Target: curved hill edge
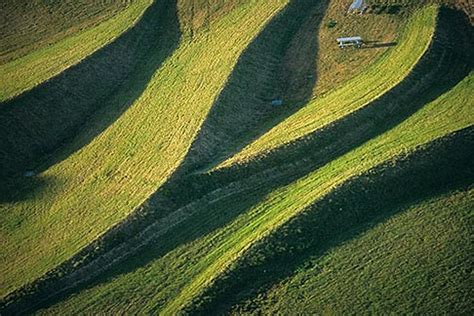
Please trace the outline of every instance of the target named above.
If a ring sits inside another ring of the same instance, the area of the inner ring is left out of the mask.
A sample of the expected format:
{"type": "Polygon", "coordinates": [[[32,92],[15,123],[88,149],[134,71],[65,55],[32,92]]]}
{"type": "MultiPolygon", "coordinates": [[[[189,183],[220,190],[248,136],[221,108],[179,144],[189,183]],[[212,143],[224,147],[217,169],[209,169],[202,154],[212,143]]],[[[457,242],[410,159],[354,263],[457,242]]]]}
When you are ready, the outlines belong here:
{"type": "Polygon", "coordinates": [[[4,102],[12,99],[57,76],[71,67],[78,64],[84,59],[111,43],[139,21],[148,6],[152,4],[153,0],[140,0],[123,11],[96,26],[86,29],[49,46],[43,48],[17,59],[0,66],[0,80],[4,83],[0,90],[0,102],[4,102]],[[117,31],[110,34],[111,29],[117,31]]]}
{"type": "Polygon", "coordinates": [[[53,160],[59,151],[73,153],[91,141],[110,125],[138,99],[145,89],[154,73],[178,46],[181,37],[176,9],[171,1],[156,1],[147,8],[137,22],[114,40],[64,71],[59,75],[23,94],[3,104],[0,108],[0,154],[0,178],[20,177],[28,170],[33,170],[38,173],[37,167],[53,160]],[[86,134],[85,130],[89,131],[87,138],[78,145],[69,146],[78,134],[86,134]],[[100,119],[105,117],[103,125],[88,129],[87,124],[96,118],[100,119]]]}
{"type": "Polygon", "coordinates": [[[342,242],[356,237],[354,231],[358,234],[404,211],[407,205],[460,189],[463,190],[473,185],[474,168],[470,162],[473,158],[474,152],[464,148],[474,148],[474,125],[435,140],[409,153],[385,162],[345,182],[309,206],[298,215],[276,229],[267,237],[257,242],[217,279],[215,283],[205,291],[190,304],[188,312],[194,314],[227,314],[233,306],[260,296],[274,285],[295,273],[309,258],[313,259],[328,252],[342,242]]]}
{"type": "MultiPolygon", "coordinates": [[[[113,229],[106,234],[112,240],[110,244],[99,242],[95,242],[90,245],[85,252],[82,252],[70,262],[70,267],[65,266],[58,271],[64,276],[62,281],[69,280],[80,280],[83,278],[87,279],[98,272],[97,266],[104,268],[108,266],[108,263],[123,260],[124,256],[128,256],[136,251],[145,244],[161,236],[172,226],[177,224],[173,218],[179,218],[183,220],[187,219],[193,213],[190,211],[196,203],[208,203],[209,199],[214,200],[219,199],[219,195],[228,194],[227,189],[231,192],[236,193],[234,188],[243,185],[243,183],[239,184],[232,182],[225,184],[229,189],[221,187],[223,183],[219,180],[204,179],[193,183],[196,179],[191,178],[191,184],[182,183],[178,182],[170,192],[169,195],[174,196],[181,190],[185,190],[190,197],[195,196],[200,197],[195,201],[191,200],[185,204],[180,206],[176,205],[180,209],[173,209],[169,210],[169,217],[163,217],[158,220],[154,219],[145,220],[145,225],[134,222],[135,215],[131,216],[124,222],[113,229]],[[194,183],[203,183],[206,185],[210,184],[209,180],[215,181],[220,187],[212,192],[212,185],[208,193],[203,192],[189,193],[193,191],[194,183]],[[129,237],[125,237],[127,241],[125,245],[113,240],[121,240],[120,234],[116,235],[120,230],[127,236],[133,236],[134,241],[129,237]],[[97,249],[105,247],[105,253],[97,253],[97,249]],[[71,266],[78,267],[77,271],[71,270],[71,266]],[[156,220],[156,225],[146,224],[156,220]],[[95,263],[93,258],[101,259],[95,263]],[[178,216],[179,212],[184,213],[178,216]],[[183,217],[185,213],[187,215],[183,217]],[[83,258],[89,258],[86,260],[83,258]]],[[[462,63],[464,59],[462,58],[454,59],[450,54],[442,53],[444,51],[438,47],[441,45],[437,42],[432,47],[436,52],[440,51],[438,55],[428,54],[429,58],[424,58],[429,60],[421,63],[427,64],[416,71],[419,73],[427,72],[426,78],[422,77],[424,84],[429,86],[439,72],[445,71],[446,67],[455,67],[460,70],[459,77],[464,76],[463,67],[457,67],[455,63],[458,61],[462,63]],[[444,66],[438,69],[432,65],[433,61],[443,64],[444,66]],[[455,65],[451,65],[448,61],[452,61],[455,65]],[[431,72],[426,70],[434,70],[431,72]]],[[[366,119],[370,120],[375,115],[381,123],[386,122],[393,119],[389,113],[400,112],[400,108],[392,105],[388,106],[382,104],[375,107],[375,109],[387,111],[388,118],[375,112],[368,112],[366,119]]],[[[164,200],[158,205],[151,204],[151,207],[159,208],[163,205],[168,205],[167,208],[171,208],[177,203],[164,200]]],[[[413,98],[413,91],[410,93],[402,93],[405,97],[394,103],[404,104],[407,98],[413,98]]],[[[314,162],[310,162],[309,167],[302,168],[310,173],[311,168],[314,168],[314,162]]],[[[408,82],[403,89],[413,90],[413,84],[408,82]]],[[[421,101],[420,105],[424,105],[424,102],[429,102],[433,96],[429,96],[432,92],[427,93],[428,97],[425,101],[421,101]]],[[[145,210],[141,210],[136,215],[139,219],[144,213],[142,212],[147,212],[145,206],[145,210]]],[[[384,102],[390,104],[390,100],[395,98],[389,95],[384,102]]],[[[402,111],[407,112],[416,110],[416,106],[412,109],[406,108],[402,111]]],[[[449,82],[447,86],[441,86],[441,92],[449,88],[449,82]]],[[[72,287],[75,281],[67,281],[66,284],[72,287]]],[[[299,166],[308,165],[307,161],[303,160],[299,166]]],[[[363,130],[366,128],[361,123],[356,124],[363,130]]],[[[294,179],[295,175],[290,174],[287,179],[294,179]]],[[[420,76],[416,76],[412,80],[420,80],[420,76]]],[[[259,175],[266,178],[265,172],[259,175]]],[[[288,169],[288,165],[280,169],[288,169]]],[[[458,83],[455,77],[453,83],[458,83]]],[[[56,279],[53,273],[52,280],[56,279]]],[[[369,124],[370,129],[375,128],[369,124]]],[[[422,91],[426,92],[426,87],[422,91]]],[[[414,88],[420,88],[415,85],[414,88]]],[[[293,158],[291,163],[294,164],[293,158]]],[[[163,216],[162,209],[160,212],[163,216]]],[[[275,173],[270,170],[270,173],[275,173]]],[[[53,287],[58,289],[58,286],[53,287]]],[[[451,45],[445,44],[449,47],[451,45]]],[[[441,41],[443,44],[445,41],[441,41]]],[[[292,170],[297,167],[292,168],[292,170]]]]}
{"type": "MultiPolygon", "coordinates": [[[[43,275],[69,258],[107,231],[111,227],[125,218],[162,184],[173,171],[192,140],[195,132],[239,55],[246,45],[287,2],[268,3],[263,11],[254,1],[240,6],[221,19],[210,24],[210,31],[184,42],[162,66],[138,101],[106,130],[79,151],[39,175],[37,180],[61,177],[36,194],[34,200],[16,200],[1,206],[5,209],[9,208],[12,227],[8,232],[4,256],[9,260],[22,262],[21,267],[10,274],[8,281],[13,282],[27,278],[31,281],[43,275]],[[235,35],[239,24],[235,21],[243,21],[248,32],[235,35]],[[75,231],[65,230],[64,222],[77,221],[75,231]],[[42,247],[48,249],[39,253],[40,248],[32,240],[49,240],[41,243],[42,247]],[[226,47],[210,45],[212,41],[224,42],[226,47]],[[213,66],[214,76],[208,76],[209,64],[213,66]],[[194,61],[207,58],[208,63],[193,63],[194,61]],[[195,89],[201,89],[202,95],[198,96],[194,93],[195,89]],[[178,108],[170,108],[168,104],[175,104],[178,108]],[[38,227],[48,227],[47,232],[38,227]],[[23,246],[26,251],[18,251],[23,246]],[[53,252],[52,248],[62,249],[53,252]],[[43,257],[48,250],[50,255],[43,257]],[[113,193],[114,199],[108,198],[113,193]],[[13,216],[20,216],[19,221],[13,216]],[[112,209],[116,212],[105,211],[112,209]]],[[[15,264],[2,266],[7,269],[15,264]]]]}
{"type": "Polygon", "coordinates": [[[463,103],[464,111],[452,104],[448,98],[456,95],[455,91],[471,85],[474,75],[467,78],[455,88],[420,110],[407,120],[393,129],[370,141],[366,144],[331,162],[320,169],[292,183],[273,192],[257,205],[247,212],[247,216],[242,216],[234,221],[231,226],[238,225],[240,229],[233,229],[229,227],[219,231],[225,235],[224,231],[235,232],[225,239],[221,247],[213,247],[198,266],[203,268],[185,288],[180,290],[180,294],[161,311],[165,313],[177,312],[190,303],[203,289],[208,287],[230,264],[250,247],[255,242],[267,236],[275,228],[298,214],[317,199],[325,195],[349,179],[355,177],[377,165],[398,155],[404,155],[428,142],[474,124],[474,113],[470,113],[468,102],[463,103]],[[440,115],[449,117],[449,121],[441,121],[440,115]],[[410,133],[414,133],[417,137],[409,137],[410,133]],[[328,174],[333,175],[329,181],[328,174]]]}
{"type": "Polygon", "coordinates": [[[386,53],[374,64],[361,74],[352,79],[341,86],[311,101],[304,107],[273,128],[254,142],[248,145],[240,151],[217,166],[213,166],[211,170],[226,168],[234,164],[241,164],[265,155],[279,147],[289,143],[317,130],[369,104],[386,93],[406,77],[423,57],[429,49],[436,31],[437,20],[439,8],[434,6],[419,9],[413,15],[410,22],[405,29],[399,43],[393,50],[386,53]],[[407,56],[412,56],[407,65],[407,56]],[[420,36],[423,42],[420,43],[420,36]]]}

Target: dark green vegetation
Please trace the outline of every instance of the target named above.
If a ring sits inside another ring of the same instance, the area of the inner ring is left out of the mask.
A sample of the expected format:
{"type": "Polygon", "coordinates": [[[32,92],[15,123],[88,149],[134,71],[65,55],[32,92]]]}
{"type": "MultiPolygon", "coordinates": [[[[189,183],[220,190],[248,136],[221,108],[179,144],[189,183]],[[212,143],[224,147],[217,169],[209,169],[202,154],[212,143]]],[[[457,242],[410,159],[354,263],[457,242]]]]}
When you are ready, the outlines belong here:
{"type": "MultiPolygon", "coordinates": [[[[1,282],[0,314],[129,314],[313,313],[472,313],[472,287],[469,280],[472,263],[472,213],[474,198],[473,30],[463,13],[420,2],[403,2],[399,10],[346,16],[348,1],[245,1],[169,0],[152,2],[106,3],[98,7],[78,3],[71,25],[85,25],[85,33],[46,28],[52,38],[80,38],[99,34],[113,24],[113,37],[83,47],[70,44],[79,60],[70,68],[65,58],[59,75],[39,67],[47,76],[37,84],[24,83],[20,97],[12,92],[0,108],[1,282]],[[367,41],[364,49],[339,49],[334,41],[336,36],[361,34],[367,41]],[[276,97],[285,100],[280,107],[270,104],[276,97]]],[[[46,51],[36,47],[25,53],[11,45],[11,51],[35,64],[60,52],[67,44],[46,51]]],[[[23,77],[21,62],[13,68],[23,77]]],[[[0,74],[9,72],[9,66],[0,66],[0,74]]],[[[389,1],[381,1],[384,8],[396,5],[389,1]]]]}

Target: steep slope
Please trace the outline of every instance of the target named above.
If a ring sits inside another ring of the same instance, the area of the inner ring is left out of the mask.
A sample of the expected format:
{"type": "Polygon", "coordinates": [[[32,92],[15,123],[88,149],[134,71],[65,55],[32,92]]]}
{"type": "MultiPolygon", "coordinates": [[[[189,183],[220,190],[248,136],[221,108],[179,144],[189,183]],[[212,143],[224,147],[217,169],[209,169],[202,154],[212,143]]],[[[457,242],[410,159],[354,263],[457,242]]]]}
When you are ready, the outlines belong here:
{"type": "MultiPolygon", "coordinates": [[[[323,28],[335,8],[326,2],[286,1],[216,1],[213,7],[201,0],[169,0],[153,3],[136,25],[116,41],[34,91],[12,101],[12,109],[42,101],[35,111],[15,114],[39,116],[21,131],[13,130],[21,121],[4,130],[12,146],[0,145],[11,169],[0,181],[2,264],[0,313],[91,314],[141,313],[162,314],[200,313],[275,313],[296,310],[345,312],[350,305],[361,311],[369,305],[373,312],[431,311],[444,303],[461,312],[468,310],[470,291],[463,279],[470,266],[467,221],[472,204],[474,129],[473,93],[473,28],[451,10],[428,6],[405,9],[398,18],[382,17],[375,22],[392,21],[387,35],[392,41],[392,31],[401,30],[396,43],[371,52],[341,52],[335,57],[314,39],[298,44],[313,32],[330,37],[332,27],[323,28]],[[57,129],[41,119],[42,111],[50,111],[48,95],[53,95],[61,110],[76,98],[62,100],[62,93],[76,88],[71,79],[92,73],[96,65],[98,75],[77,85],[79,107],[61,112],[61,117],[73,118],[64,133],[54,140],[57,129]],[[412,299],[401,294],[390,298],[402,281],[383,275],[397,267],[411,274],[401,287],[418,298],[412,299]],[[43,141],[40,132],[24,139],[42,150],[14,145],[15,136],[32,132],[39,123],[50,133],[43,141]],[[100,93],[87,101],[87,91],[93,91],[94,82],[101,82],[104,69],[118,78],[100,88],[100,93]],[[134,45],[129,64],[121,73],[120,60],[108,57],[134,45]],[[275,111],[268,104],[280,90],[289,104],[275,111]],[[407,234],[404,244],[396,244],[396,236],[381,233],[385,226],[407,234]],[[406,232],[412,219],[435,228],[406,232]],[[381,276],[373,291],[362,290],[372,276],[381,276]],[[430,305],[443,287],[450,292],[446,299],[430,305]],[[38,174],[32,177],[17,176],[30,165],[38,174]],[[359,292],[348,299],[346,277],[359,292]],[[439,211],[449,198],[455,211],[439,211]],[[13,151],[31,156],[15,162],[13,151]],[[329,83],[330,74],[341,73],[344,77],[329,83]],[[308,71],[314,76],[303,81],[298,77],[308,71]],[[364,264],[363,273],[352,268],[359,263],[364,264]],[[450,284],[443,283],[447,277],[461,282],[450,284]],[[382,284],[391,284],[390,291],[380,290],[382,284]],[[447,246],[441,250],[435,236],[447,246]],[[380,251],[387,244],[394,252],[380,251]],[[331,70],[338,61],[345,65],[331,70]],[[427,249],[440,249],[433,256],[427,249]],[[341,282],[326,282],[332,276],[341,282]],[[425,280],[434,275],[433,285],[425,280]],[[330,272],[339,267],[342,273],[330,272]]],[[[350,17],[355,29],[363,27],[350,17]]]]}
{"type": "Polygon", "coordinates": [[[295,139],[300,138],[326,126],[331,122],[351,113],[363,107],[395,86],[411,71],[430,43],[427,39],[433,31],[432,27],[434,16],[432,11],[436,9],[432,6],[430,10],[426,9],[417,12],[418,17],[410,23],[400,39],[400,42],[390,53],[386,54],[371,67],[342,86],[310,102],[303,108],[270,130],[237,154],[221,164],[218,168],[224,166],[228,166],[234,163],[241,163],[253,159],[258,155],[263,155],[295,139]],[[387,64],[398,70],[388,72],[383,70],[387,64]],[[413,29],[420,33],[420,37],[410,36],[413,29]]]}
{"type": "Polygon", "coordinates": [[[163,312],[173,314],[190,303],[194,297],[200,293],[225,271],[235,259],[242,255],[249,246],[265,237],[273,230],[302,211],[316,200],[329,193],[333,189],[356,175],[366,172],[375,166],[400,154],[405,154],[416,147],[442,136],[467,127],[474,123],[474,113],[465,93],[461,105],[454,106],[450,97],[458,98],[462,90],[469,91],[472,86],[473,75],[456,89],[428,105],[394,129],[376,138],[364,145],[333,161],[316,171],[287,186],[274,191],[261,202],[223,229],[218,232],[214,238],[212,250],[208,251],[196,264],[189,268],[189,280],[176,297],[164,307],[163,312]]]}
{"type": "Polygon", "coordinates": [[[353,16],[344,16],[346,2],[341,0],[312,2],[308,1],[292,1],[280,15],[271,22],[265,29],[251,44],[240,58],[225,87],[214,104],[190,150],[180,172],[185,173],[202,169],[225,159],[240,150],[286,118],[307,105],[308,101],[328,90],[335,88],[350,80],[358,73],[378,62],[382,56],[394,48],[395,40],[403,40],[403,36],[399,36],[408,20],[404,15],[380,15],[367,17],[353,16]],[[376,39],[383,45],[369,43],[364,50],[342,50],[334,43],[334,39],[342,34],[359,34],[368,39],[376,39]],[[344,21],[331,28],[327,25],[334,19],[340,19],[344,21]],[[283,104],[279,106],[271,105],[274,99],[281,99],[283,104]]]}
{"type": "MultiPolygon", "coordinates": [[[[240,204],[244,196],[248,200],[252,190],[258,190],[258,184],[248,192],[231,192],[223,196],[194,203],[190,209],[199,208],[198,214],[194,214],[185,222],[169,230],[162,228],[163,233],[159,234],[148,250],[141,248],[139,257],[132,258],[123,264],[92,288],[83,290],[79,294],[60,304],[47,313],[73,313],[79,310],[89,312],[147,311],[151,312],[170,313],[184,307],[215,278],[228,279],[219,275],[253,243],[265,236],[276,224],[274,220],[283,222],[292,215],[291,211],[303,210],[314,202],[315,196],[323,197],[337,187],[336,183],[341,183],[368,169],[373,168],[374,164],[389,159],[381,168],[392,166],[394,162],[389,157],[403,156],[419,144],[424,143],[436,137],[473,124],[472,113],[465,119],[468,107],[460,111],[458,105],[467,99],[458,99],[458,92],[464,90],[464,98],[473,80],[472,76],[467,79],[451,94],[447,94],[426,107],[398,127],[336,161],[314,172],[309,176],[288,186],[274,192],[256,206],[247,210],[240,204]],[[217,222],[222,223],[222,218],[233,212],[238,212],[240,207],[245,212],[230,223],[208,234],[202,227],[217,222]],[[190,233],[200,237],[187,242],[190,233]],[[338,170],[342,178],[336,179],[331,178],[338,170]],[[375,147],[378,155],[371,155],[375,147]],[[146,257],[155,257],[151,263],[146,257]],[[417,131],[417,136],[413,138],[413,131],[417,131]],[[314,192],[310,188],[318,188],[314,192]],[[361,160],[364,164],[359,166],[361,160]]],[[[470,173],[465,173],[462,166],[468,166],[472,155],[461,151],[460,164],[451,164],[459,177],[450,178],[452,169],[446,169],[446,178],[456,184],[459,179],[464,183],[471,180],[470,173]]],[[[459,142],[450,143],[448,138],[439,140],[439,144],[447,144],[446,152],[451,152],[453,148],[464,148],[472,143],[472,137],[465,139],[465,135],[472,135],[472,128],[458,135],[459,142]]],[[[423,159],[419,159],[422,169],[416,174],[421,174],[421,182],[427,175],[423,169],[423,159]]],[[[449,155],[442,162],[448,164],[453,161],[449,155]]],[[[433,172],[439,170],[435,162],[433,172]]],[[[436,162],[436,155],[431,159],[436,162]]]]}
{"type": "Polygon", "coordinates": [[[0,152],[1,178],[22,176],[27,170],[34,170],[52,155],[58,148],[63,147],[77,134],[83,130],[86,123],[96,117],[107,115],[109,122],[97,127],[95,132],[88,137],[92,139],[109,125],[137,99],[144,90],[153,74],[178,45],[180,34],[178,18],[175,10],[165,2],[159,1],[149,7],[137,23],[112,43],[88,57],[79,64],[68,69],[56,77],[11,101],[4,103],[0,110],[0,135],[0,152]]]}

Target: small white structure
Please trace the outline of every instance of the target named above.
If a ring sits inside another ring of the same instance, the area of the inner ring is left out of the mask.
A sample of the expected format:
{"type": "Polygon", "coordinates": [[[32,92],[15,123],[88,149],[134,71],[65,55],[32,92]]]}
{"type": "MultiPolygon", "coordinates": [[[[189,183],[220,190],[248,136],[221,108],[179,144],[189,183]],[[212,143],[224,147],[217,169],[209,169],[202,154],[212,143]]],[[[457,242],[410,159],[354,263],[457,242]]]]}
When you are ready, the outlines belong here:
{"type": "Polygon", "coordinates": [[[362,38],[360,36],[356,36],[354,37],[349,37],[337,38],[337,41],[340,48],[343,48],[347,46],[355,46],[359,48],[362,46],[363,42],[362,38]]]}
{"type": "Polygon", "coordinates": [[[350,7],[349,6],[348,13],[357,12],[362,13],[366,8],[367,7],[364,0],[354,0],[350,7]]]}

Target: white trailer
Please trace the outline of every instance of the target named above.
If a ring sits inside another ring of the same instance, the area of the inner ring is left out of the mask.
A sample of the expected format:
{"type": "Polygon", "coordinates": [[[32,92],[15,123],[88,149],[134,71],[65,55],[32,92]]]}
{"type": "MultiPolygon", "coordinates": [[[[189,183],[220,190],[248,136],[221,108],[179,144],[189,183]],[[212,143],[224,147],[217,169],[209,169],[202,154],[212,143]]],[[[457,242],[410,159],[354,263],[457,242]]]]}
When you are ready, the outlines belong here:
{"type": "Polygon", "coordinates": [[[343,48],[347,46],[355,46],[358,48],[360,48],[362,46],[363,42],[362,38],[360,36],[357,36],[353,37],[347,37],[337,38],[337,41],[340,48],[343,48]]]}

